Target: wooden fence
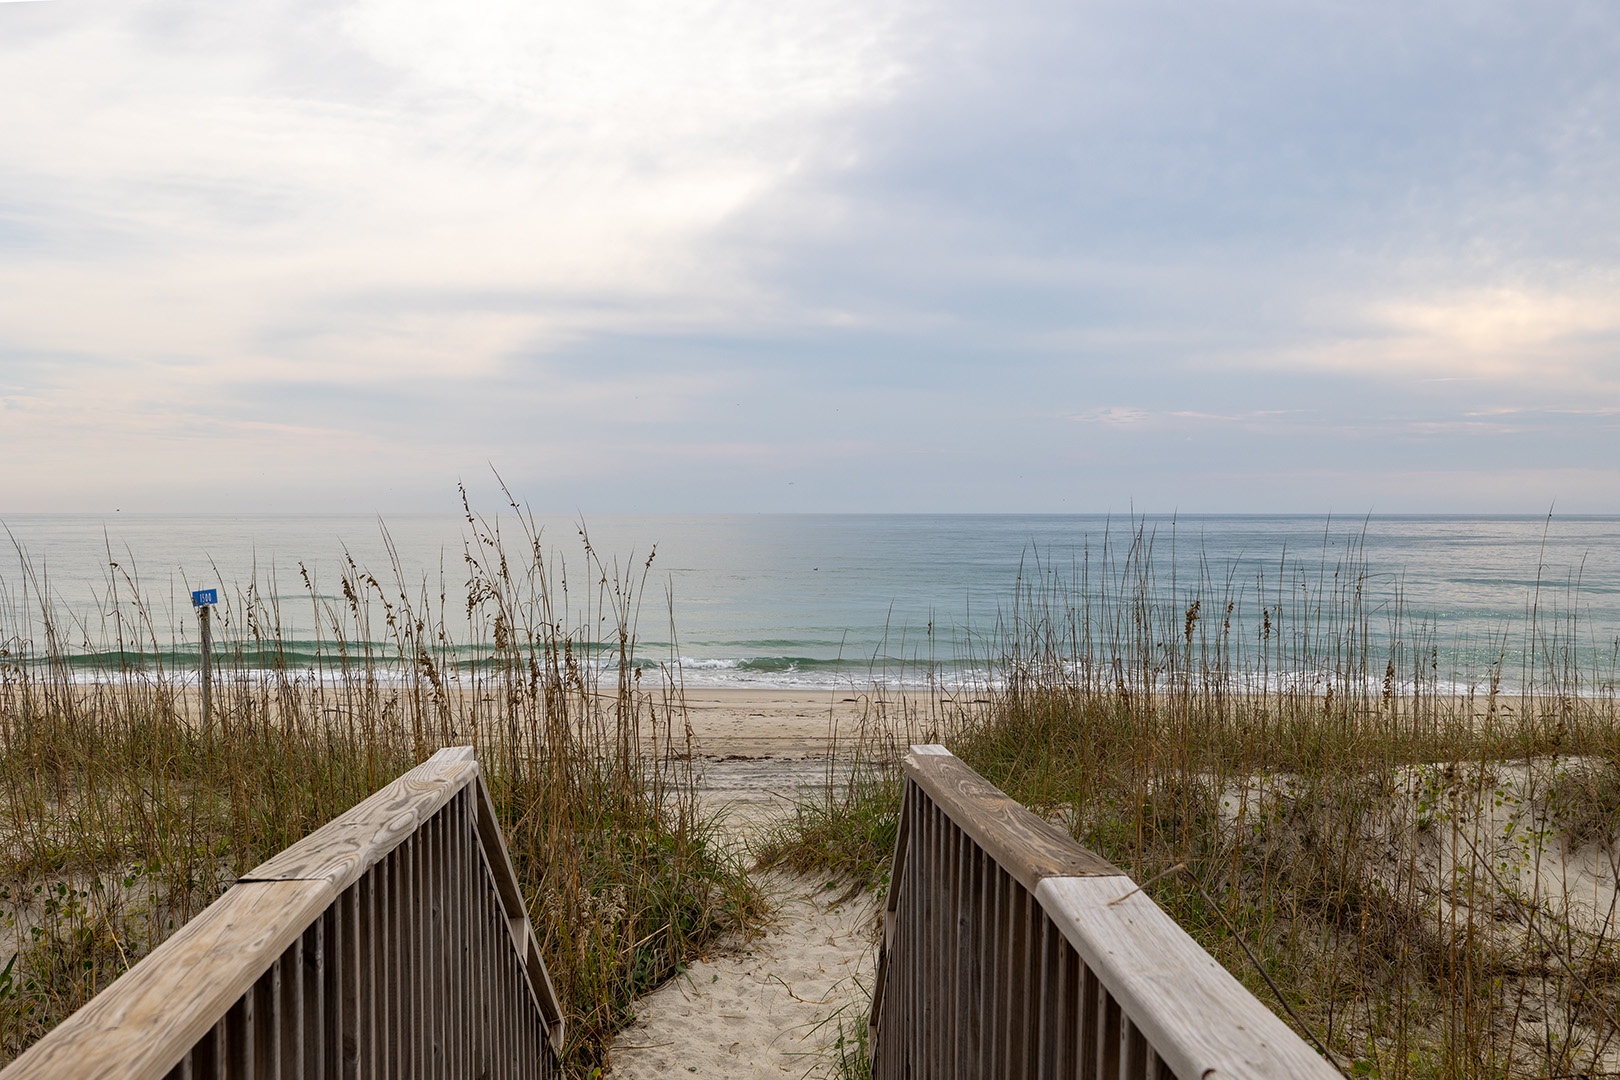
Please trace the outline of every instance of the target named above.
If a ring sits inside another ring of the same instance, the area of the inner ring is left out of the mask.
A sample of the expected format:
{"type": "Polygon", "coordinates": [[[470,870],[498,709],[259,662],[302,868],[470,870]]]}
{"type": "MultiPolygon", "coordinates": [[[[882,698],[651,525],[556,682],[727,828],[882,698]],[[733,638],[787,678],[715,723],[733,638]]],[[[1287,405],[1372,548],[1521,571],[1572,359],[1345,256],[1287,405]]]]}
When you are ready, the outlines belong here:
{"type": "Polygon", "coordinates": [[[871,1040],[874,1078],[1073,1078],[1214,1080],[1227,1077],[1326,1078],[1340,1075],[1196,943],[1124,874],[1006,796],[940,746],[914,746],[904,762],[906,783],[874,995],[871,1040]]]}
{"type": "Polygon", "coordinates": [[[443,750],[349,811],[245,875],[218,900],[0,1073],[2,1080],[60,1077],[197,1078],[550,1077],[558,1074],[564,1032],[562,1014],[539,951],[477,762],[470,746],[443,750]]]}

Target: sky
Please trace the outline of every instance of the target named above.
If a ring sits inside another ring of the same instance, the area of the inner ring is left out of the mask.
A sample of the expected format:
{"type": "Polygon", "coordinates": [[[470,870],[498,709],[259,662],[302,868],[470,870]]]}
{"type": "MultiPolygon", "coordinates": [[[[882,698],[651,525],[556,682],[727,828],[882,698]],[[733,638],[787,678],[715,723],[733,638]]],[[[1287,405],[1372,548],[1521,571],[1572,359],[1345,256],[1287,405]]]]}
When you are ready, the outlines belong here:
{"type": "Polygon", "coordinates": [[[453,510],[457,482],[487,491],[493,471],[541,511],[1620,513],[1620,22],[1610,1],[1531,4],[1477,0],[771,0],[38,0],[0,3],[0,512],[453,510]]]}

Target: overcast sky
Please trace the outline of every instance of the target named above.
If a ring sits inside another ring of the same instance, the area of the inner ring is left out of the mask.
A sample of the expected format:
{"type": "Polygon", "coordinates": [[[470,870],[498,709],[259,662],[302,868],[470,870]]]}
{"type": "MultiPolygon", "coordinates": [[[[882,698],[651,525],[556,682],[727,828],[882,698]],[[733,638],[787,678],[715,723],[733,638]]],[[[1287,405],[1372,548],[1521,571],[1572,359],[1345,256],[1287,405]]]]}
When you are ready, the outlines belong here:
{"type": "Polygon", "coordinates": [[[538,509],[567,511],[975,511],[1620,512],[1620,18],[1611,2],[1238,0],[719,0],[45,0],[0,6],[0,510],[449,510],[458,477],[483,486],[491,463],[538,509]]]}

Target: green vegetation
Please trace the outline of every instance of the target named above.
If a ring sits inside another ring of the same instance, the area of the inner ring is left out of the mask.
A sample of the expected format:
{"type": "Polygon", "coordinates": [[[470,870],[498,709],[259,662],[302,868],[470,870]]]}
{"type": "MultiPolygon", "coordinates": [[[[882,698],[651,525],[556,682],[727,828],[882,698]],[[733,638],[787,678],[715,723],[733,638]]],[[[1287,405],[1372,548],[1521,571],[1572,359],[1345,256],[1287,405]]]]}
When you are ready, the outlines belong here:
{"type": "MultiPolygon", "coordinates": [[[[445,583],[412,583],[349,563],[337,599],[327,600],[306,573],[303,585],[325,644],[294,664],[273,587],[252,581],[223,596],[213,714],[204,722],[187,665],[175,661],[131,571],[111,561],[103,626],[64,625],[49,604],[0,603],[0,697],[0,1060],[9,1060],[219,895],[237,875],[345,809],[445,744],[476,744],[549,968],[569,1014],[568,1071],[584,1076],[601,1063],[613,1030],[629,1018],[632,1001],[728,930],[758,926],[764,905],[739,868],[722,856],[697,808],[678,687],[640,685],[634,624],[650,557],[635,577],[601,563],[582,531],[587,589],[571,593],[561,567],[548,564],[532,520],[515,507],[503,522],[467,513],[468,642],[452,640],[445,583]]],[[[32,596],[43,591],[25,558],[32,596]]]]}
{"type": "Polygon", "coordinates": [[[832,1080],[871,1080],[872,1072],[869,1043],[869,1024],[864,1010],[851,1016],[852,1009],[843,1008],[829,1021],[837,1023],[837,1033],[828,1049],[826,1075],[832,1080]]]}
{"type": "Polygon", "coordinates": [[[782,866],[800,873],[827,874],[843,887],[858,890],[886,890],[897,833],[897,814],[903,783],[897,763],[911,743],[939,741],[943,731],[961,729],[968,715],[965,706],[939,694],[929,697],[891,693],[879,686],[863,697],[859,726],[834,743],[821,790],[795,804],[792,814],[768,831],[756,850],[758,864],[763,868],[782,866]]]}
{"type": "Polygon", "coordinates": [[[775,825],[760,842],[757,857],[760,868],[784,867],[800,873],[825,874],[855,892],[886,889],[897,832],[896,808],[901,796],[901,782],[891,760],[869,757],[852,747],[846,775],[840,779],[830,775],[819,796],[797,802],[792,815],[775,825]]]}

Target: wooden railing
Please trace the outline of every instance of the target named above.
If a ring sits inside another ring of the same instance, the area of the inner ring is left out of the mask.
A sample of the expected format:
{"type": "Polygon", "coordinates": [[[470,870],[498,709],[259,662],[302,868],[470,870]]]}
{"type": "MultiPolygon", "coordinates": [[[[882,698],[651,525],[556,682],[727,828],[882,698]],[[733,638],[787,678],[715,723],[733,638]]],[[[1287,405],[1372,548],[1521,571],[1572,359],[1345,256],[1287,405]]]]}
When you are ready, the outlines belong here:
{"type": "Polygon", "coordinates": [[[37,1078],[549,1077],[557,1074],[564,1032],[561,1010],[538,948],[472,748],[448,748],[238,880],[224,895],[1,1072],[3,1080],[37,1078]]]}
{"type": "Polygon", "coordinates": [[[904,762],[906,782],[870,1022],[874,1078],[1107,1078],[1111,1080],[1248,1077],[1328,1078],[1340,1075],[1199,946],[1123,873],[993,787],[941,746],[914,746],[904,762]]]}

